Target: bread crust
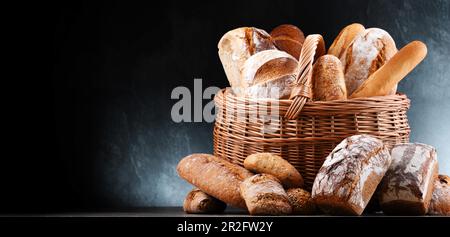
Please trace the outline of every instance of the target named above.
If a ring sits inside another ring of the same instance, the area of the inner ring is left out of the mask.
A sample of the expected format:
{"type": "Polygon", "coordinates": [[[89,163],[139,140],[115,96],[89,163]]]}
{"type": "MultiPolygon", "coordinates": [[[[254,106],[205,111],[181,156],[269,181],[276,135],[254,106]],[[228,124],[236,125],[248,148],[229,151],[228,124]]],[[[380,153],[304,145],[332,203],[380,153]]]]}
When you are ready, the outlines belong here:
{"type": "Polygon", "coordinates": [[[177,164],[177,171],[180,177],[197,187],[204,192],[234,207],[242,208],[246,208],[245,203],[240,194],[239,188],[242,181],[247,178],[253,175],[251,172],[242,167],[211,155],[198,153],[199,154],[193,154],[185,157],[177,164]]]}
{"type": "Polygon", "coordinates": [[[183,204],[183,210],[187,213],[200,214],[204,214],[221,213],[226,209],[226,204],[223,202],[205,193],[197,188],[195,188],[189,192],[186,197],[183,204]]]}
{"type": "Polygon", "coordinates": [[[313,92],[314,100],[319,101],[342,100],[347,99],[347,91],[341,62],[338,58],[332,55],[324,55],[318,58],[313,68],[313,92]]]}
{"type": "Polygon", "coordinates": [[[429,208],[429,214],[432,215],[443,215],[450,216],[450,177],[446,175],[439,175],[437,179],[435,180],[434,185],[434,189],[431,200],[429,208]]]}
{"type": "Polygon", "coordinates": [[[365,29],[364,26],[358,23],[354,23],[349,25],[342,29],[338,35],[334,40],[328,51],[328,54],[336,56],[338,58],[340,58],[344,52],[357,35],[361,34],[365,29]]]}

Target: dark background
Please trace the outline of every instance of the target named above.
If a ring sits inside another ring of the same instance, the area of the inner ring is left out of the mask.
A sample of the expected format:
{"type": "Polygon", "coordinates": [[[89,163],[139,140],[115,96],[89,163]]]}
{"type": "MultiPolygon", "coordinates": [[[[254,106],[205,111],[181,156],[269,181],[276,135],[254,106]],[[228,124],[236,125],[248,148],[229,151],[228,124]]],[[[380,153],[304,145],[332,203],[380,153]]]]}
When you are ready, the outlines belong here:
{"type": "Polygon", "coordinates": [[[43,45],[33,44],[42,54],[34,55],[34,61],[28,62],[39,68],[39,75],[26,67],[19,69],[18,73],[29,73],[16,81],[20,84],[21,107],[15,107],[18,116],[13,116],[15,133],[9,139],[6,149],[14,152],[3,159],[13,162],[3,166],[7,171],[3,186],[1,212],[45,212],[157,206],[179,206],[190,187],[176,175],[175,166],[183,156],[196,152],[212,152],[212,123],[173,123],[170,116],[171,107],[177,101],[170,99],[171,91],[179,85],[193,89],[193,78],[203,78],[203,88],[209,86],[226,87],[228,83],[217,54],[217,44],[221,36],[229,30],[242,26],[254,26],[268,31],[280,24],[287,23],[298,25],[306,34],[322,33],[328,47],[342,27],[354,22],[362,23],[367,27],[380,27],[391,33],[399,48],[416,39],[426,42],[429,51],[425,61],[400,83],[399,91],[406,93],[412,101],[409,117],[412,130],[411,140],[432,144],[437,147],[441,172],[450,173],[449,118],[450,33],[449,24],[450,1],[362,1],[350,0],[332,1],[259,1],[183,2],[165,1],[159,4],[148,0],[145,4],[111,1],[103,3],[85,2],[42,4],[25,20],[33,25],[33,34],[26,32],[28,41],[42,39],[43,45]]]}

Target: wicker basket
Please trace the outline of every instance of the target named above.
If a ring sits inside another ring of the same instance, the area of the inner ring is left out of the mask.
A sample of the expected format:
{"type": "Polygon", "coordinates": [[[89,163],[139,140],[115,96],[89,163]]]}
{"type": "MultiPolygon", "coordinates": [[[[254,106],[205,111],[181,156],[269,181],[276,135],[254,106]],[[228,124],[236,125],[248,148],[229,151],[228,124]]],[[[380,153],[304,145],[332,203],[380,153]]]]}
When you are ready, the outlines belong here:
{"type": "Polygon", "coordinates": [[[409,141],[410,128],[408,123],[407,114],[411,101],[403,94],[336,101],[329,101],[313,102],[307,100],[310,94],[308,90],[311,77],[311,69],[317,47],[309,47],[308,44],[317,46],[322,37],[308,36],[304,44],[300,58],[299,63],[303,68],[299,68],[298,87],[294,96],[287,100],[257,99],[237,97],[229,89],[222,89],[214,98],[217,110],[218,108],[214,130],[214,154],[242,166],[243,161],[248,155],[258,152],[269,152],[277,154],[287,160],[299,170],[305,180],[306,188],[310,190],[317,172],[326,157],[338,143],[348,136],[356,134],[369,134],[381,139],[390,147],[395,144],[409,141]]]}

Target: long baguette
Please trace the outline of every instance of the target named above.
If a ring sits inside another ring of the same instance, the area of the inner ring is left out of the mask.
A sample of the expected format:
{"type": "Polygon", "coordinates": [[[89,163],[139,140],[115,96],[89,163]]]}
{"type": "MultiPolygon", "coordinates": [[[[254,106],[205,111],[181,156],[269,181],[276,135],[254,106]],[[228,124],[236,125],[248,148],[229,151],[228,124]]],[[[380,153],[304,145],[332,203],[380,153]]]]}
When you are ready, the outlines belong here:
{"type": "Polygon", "coordinates": [[[385,64],[375,72],[356,90],[351,94],[350,98],[368,97],[375,96],[381,96],[388,95],[392,88],[417,66],[425,57],[427,53],[427,48],[425,44],[419,41],[412,41],[398,52],[385,64]]]}

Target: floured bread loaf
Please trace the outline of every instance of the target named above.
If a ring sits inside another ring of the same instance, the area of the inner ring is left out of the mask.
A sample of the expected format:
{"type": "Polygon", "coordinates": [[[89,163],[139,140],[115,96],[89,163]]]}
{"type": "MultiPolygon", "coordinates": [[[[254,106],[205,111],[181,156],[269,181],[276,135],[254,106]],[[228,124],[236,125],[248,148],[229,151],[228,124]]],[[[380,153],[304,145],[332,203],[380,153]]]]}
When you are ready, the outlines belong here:
{"type": "Polygon", "coordinates": [[[279,180],[273,176],[268,174],[257,174],[243,181],[240,187],[242,197],[243,197],[247,206],[248,210],[251,215],[283,215],[290,214],[292,211],[287,195],[281,184],[279,180]]]}
{"type": "Polygon", "coordinates": [[[347,215],[361,215],[381,180],[388,168],[391,161],[391,157],[387,148],[381,140],[368,135],[355,135],[345,139],[339,144],[334,149],[325,160],[315,179],[312,190],[312,197],[321,210],[328,214],[347,215]]]}
{"type": "Polygon", "coordinates": [[[324,55],[319,57],[314,65],[313,70],[313,94],[314,100],[319,101],[343,100],[347,99],[347,91],[341,62],[338,58],[332,55],[324,55]]]}
{"type": "MultiPolygon", "coordinates": [[[[269,34],[263,30],[252,27],[241,27],[227,32],[221,39],[218,44],[219,56],[230,84],[233,90],[243,88],[243,82],[241,79],[241,70],[244,63],[249,57],[259,52],[270,49],[276,49],[269,34]]],[[[236,94],[240,94],[238,91],[236,94]]]]}
{"type": "Polygon", "coordinates": [[[394,147],[391,152],[392,159],[392,163],[381,184],[379,200],[382,209],[385,214],[414,215],[423,215],[427,213],[433,190],[434,181],[437,177],[438,167],[436,152],[433,147],[425,144],[415,143],[409,143],[407,144],[399,144],[394,147]]]}
{"type": "Polygon", "coordinates": [[[277,48],[284,51],[288,53],[298,60],[301,52],[302,45],[305,39],[303,32],[297,27],[293,25],[287,24],[283,24],[273,29],[270,33],[272,37],[273,41],[277,48]]]}
{"type": "MultiPolygon", "coordinates": [[[[357,35],[352,42],[346,49],[340,58],[341,61],[344,67],[344,73],[348,95],[350,95],[373,73],[377,70],[386,62],[393,57],[397,50],[395,43],[391,36],[384,30],[376,28],[370,28],[357,35]]],[[[395,87],[391,93],[391,95],[395,93],[396,89],[395,87]]]]}
{"type": "Polygon", "coordinates": [[[437,179],[434,182],[434,189],[431,200],[428,213],[431,215],[444,215],[449,216],[450,214],[450,177],[446,175],[439,175],[437,179]]]}
{"type": "Polygon", "coordinates": [[[283,51],[275,50],[266,50],[255,54],[246,60],[242,68],[243,93],[239,94],[244,96],[256,98],[266,98],[281,99],[288,98],[291,92],[293,84],[295,80],[295,76],[294,74],[298,64],[297,60],[287,53],[283,51]]]}

